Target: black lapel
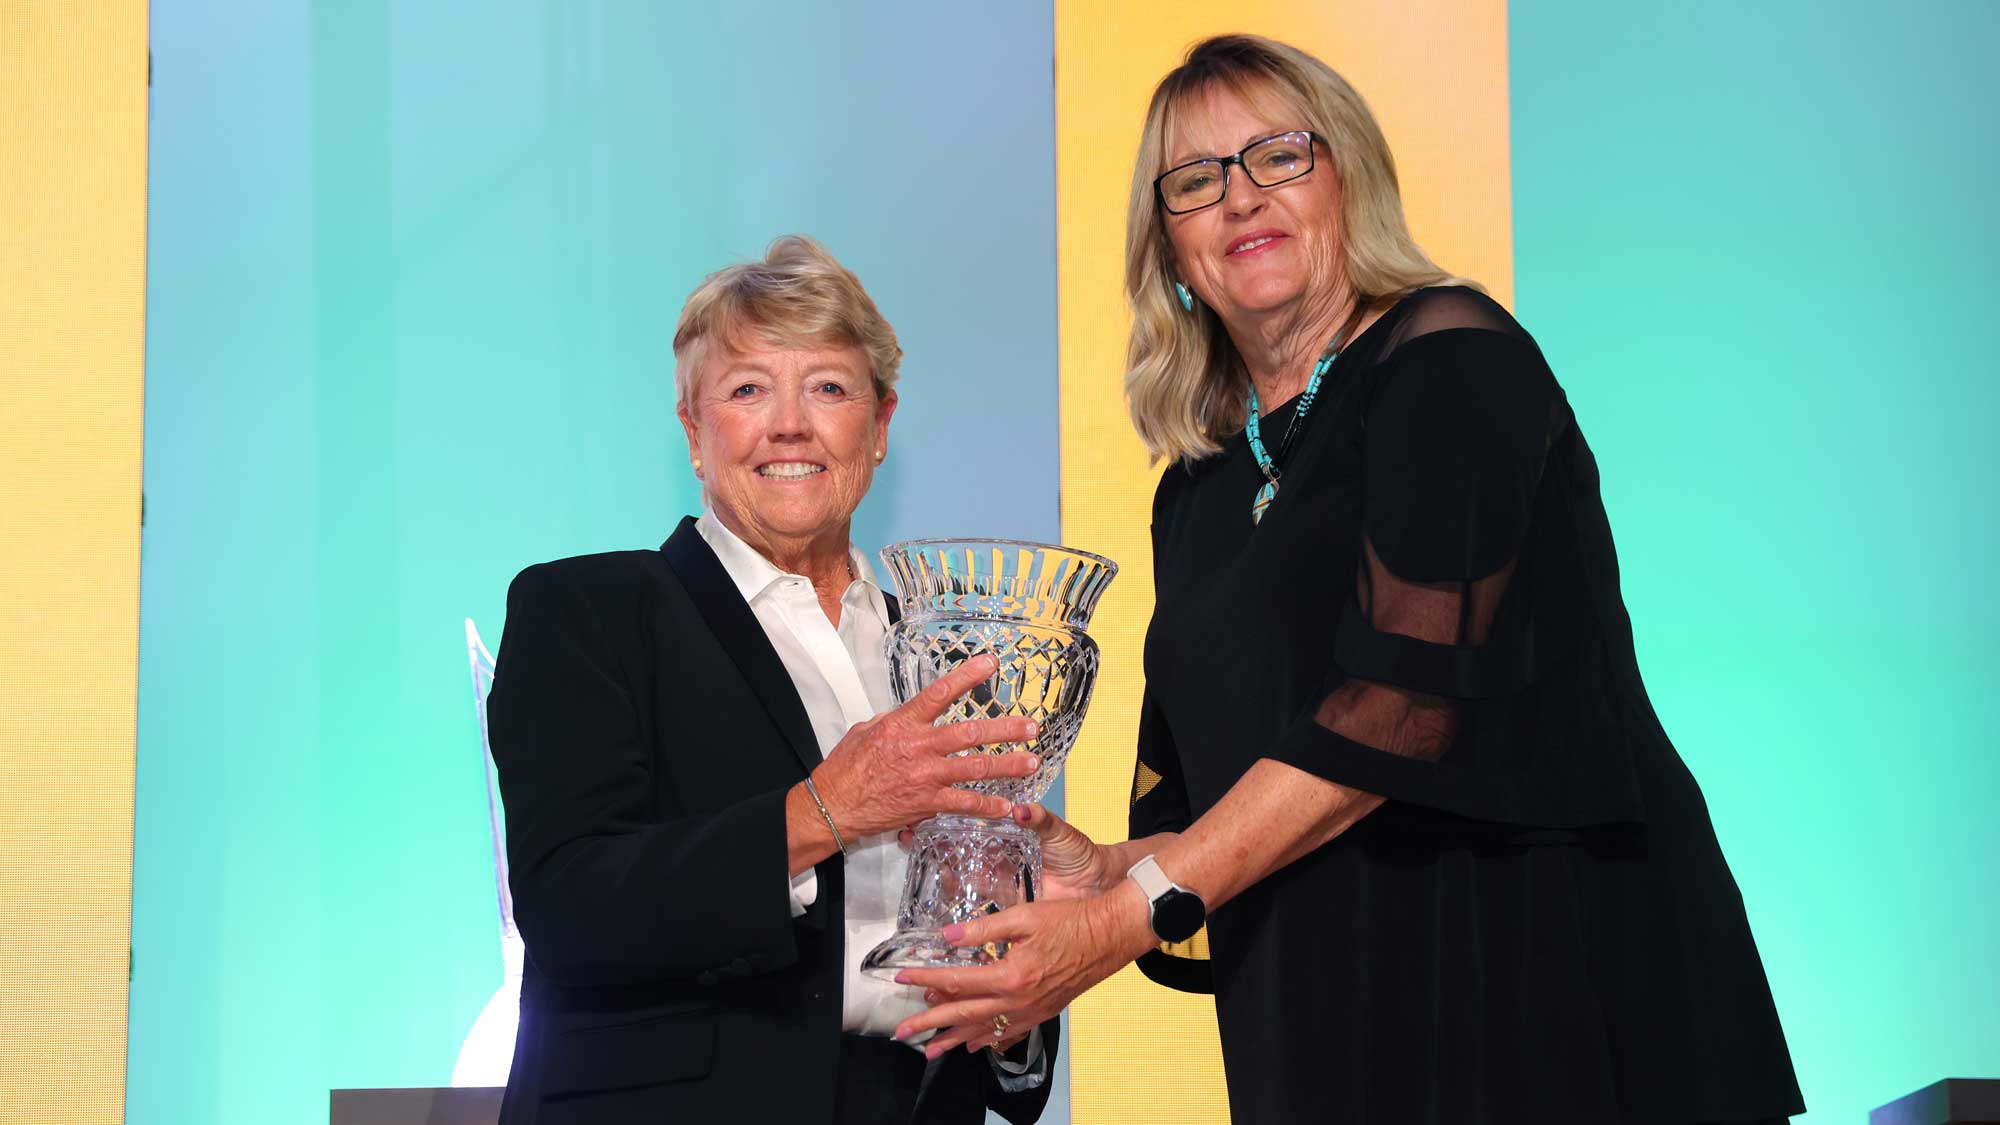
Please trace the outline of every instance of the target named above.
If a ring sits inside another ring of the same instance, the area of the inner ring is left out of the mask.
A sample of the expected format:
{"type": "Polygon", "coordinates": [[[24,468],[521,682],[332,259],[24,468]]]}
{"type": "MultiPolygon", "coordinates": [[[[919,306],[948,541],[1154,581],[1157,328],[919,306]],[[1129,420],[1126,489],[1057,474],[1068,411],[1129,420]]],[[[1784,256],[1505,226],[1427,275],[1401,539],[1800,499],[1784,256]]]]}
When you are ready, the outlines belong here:
{"type": "Polygon", "coordinates": [[[802,767],[809,773],[823,760],[801,701],[786,669],[729,575],[697,529],[694,518],[686,516],[661,549],[713,633],[791,745],[802,767]]]}

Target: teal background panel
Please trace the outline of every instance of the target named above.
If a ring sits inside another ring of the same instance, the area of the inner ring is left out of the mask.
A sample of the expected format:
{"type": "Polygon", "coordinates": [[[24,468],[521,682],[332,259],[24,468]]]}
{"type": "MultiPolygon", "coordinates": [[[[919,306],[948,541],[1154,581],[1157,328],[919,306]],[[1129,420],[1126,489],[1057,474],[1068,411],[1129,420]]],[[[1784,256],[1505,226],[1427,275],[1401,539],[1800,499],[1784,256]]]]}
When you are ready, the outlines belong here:
{"type": "Polygon", "coordinates": [[[1867,1110],[1947,1075],[2000,1076],[1999,825],[1990,808],[2000,785],[2000,709],[1989,683],[2000,603],[1991,580],[2000,393],[1989,333],[2000,177],[1991,135],[2000,87],[1990,56],[2000,37],[2000,6],[1978,0],[1907,5],[1799,0],[1753,4],[1607,5],[1571,0],[1520,0],[1509,7],[1517,307],[1565,385],[1598,456],[1646,680],[1664,722],[1702,786],[1749,909],[1808,1103],[1808,1122],[1863,1122],[1867,1110]]]}
{"type": "MultiPolygon", "coordinates": [[[[915,534],[1058,538],[1051,11],[1044,6],[566,3],[520,0],[478,6],[173,0],[154,9],[146,484],[128,1120],[151,1124],[324,1121],[328,1088],[445,1084],[462,1039],[502,976],[486,814],[461,620],[470,615],[497,647],[507,581],[528,563],[589,551],[656,546],[699,502],[673,406],[670,338],[681,302],[704,275],[793,230],[816,234],[866,282],[907,349],[890,456],[855,524],[863,549],[915,534]]],[[[1068,1120],[1060,1087],[1047,1121],[1068,1120]]]]}

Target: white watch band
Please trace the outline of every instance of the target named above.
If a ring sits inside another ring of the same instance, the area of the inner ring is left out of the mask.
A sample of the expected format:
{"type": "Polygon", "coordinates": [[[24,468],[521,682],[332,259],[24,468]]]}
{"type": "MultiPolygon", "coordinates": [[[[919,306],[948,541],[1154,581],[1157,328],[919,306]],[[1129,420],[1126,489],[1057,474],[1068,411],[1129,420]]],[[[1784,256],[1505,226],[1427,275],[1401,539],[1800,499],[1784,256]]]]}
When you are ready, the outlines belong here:
{"type": "Polygon", "coordinates": [[[1126,874],[1139,885],[1149,902],[1155,901],[1171,890],[1177,889],[1177,884],[1167,877],[1158,865],[1154,855],[1148,854],[1132,865],[1126,874]]]}

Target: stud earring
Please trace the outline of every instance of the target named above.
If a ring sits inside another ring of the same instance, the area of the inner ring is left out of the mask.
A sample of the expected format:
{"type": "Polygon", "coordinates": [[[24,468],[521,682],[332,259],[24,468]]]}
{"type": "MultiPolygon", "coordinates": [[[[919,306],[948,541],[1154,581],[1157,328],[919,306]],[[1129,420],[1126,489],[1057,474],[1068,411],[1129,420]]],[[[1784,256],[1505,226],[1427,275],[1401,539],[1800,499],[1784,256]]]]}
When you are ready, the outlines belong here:
{"type": "Polygon", "coordinates": [[[1191,313],[1193,309],[1193,296],[1186,285],[1177,281],[1173,286],[1184,310],[1191,313]]]}
{"type": "Polygon", "coordinates": [[[879,449],[875,454],[875,460],[879,463],[884,460],[886,453],[885,449],[879,449]]]}
{"type": "Polygon", "coordinates": [[[703,462],[699,457],[692,459],[692,470],[698,475],[701,471],[703,467],[703,462]]]}

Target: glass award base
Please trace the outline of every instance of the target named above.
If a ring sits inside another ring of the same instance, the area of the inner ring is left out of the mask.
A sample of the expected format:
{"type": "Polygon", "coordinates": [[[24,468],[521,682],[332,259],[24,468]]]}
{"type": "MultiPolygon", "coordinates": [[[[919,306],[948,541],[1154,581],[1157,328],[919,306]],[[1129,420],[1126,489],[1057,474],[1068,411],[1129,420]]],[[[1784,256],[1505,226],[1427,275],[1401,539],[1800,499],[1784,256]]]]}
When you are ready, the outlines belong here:
{"type": "Polygon", "coordinates": [[[1041,847],[1037,834],[1011,821],[959,816],[939,816],[918,824],[912,846],[897,931],[867,954],[861,963],[863,971],[882,979],[892,979],[897,971],[910,968],[967,967],[993,963],[1006,953],[1005,942],[966,948],[954,947],[943,939],[942,930],[1040,897],[1041,847]]]}

